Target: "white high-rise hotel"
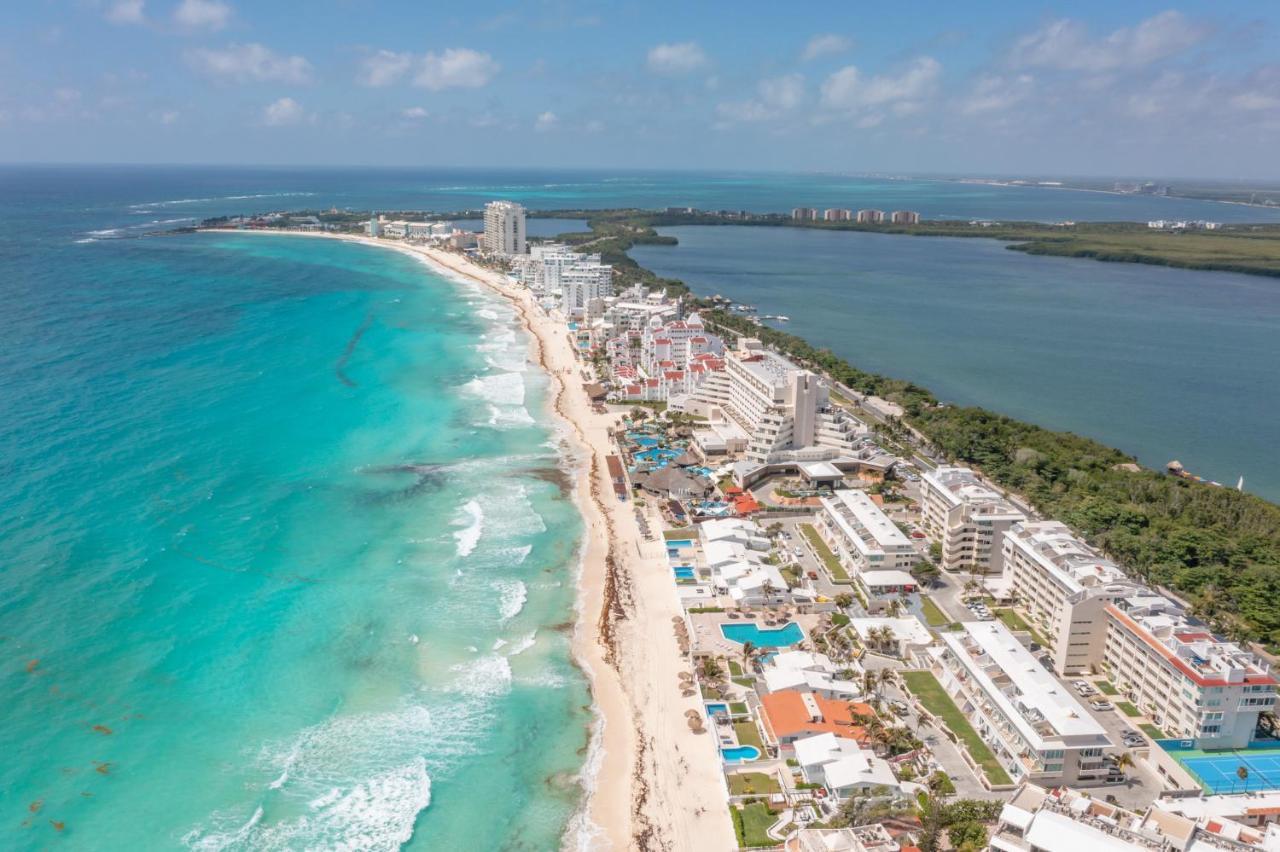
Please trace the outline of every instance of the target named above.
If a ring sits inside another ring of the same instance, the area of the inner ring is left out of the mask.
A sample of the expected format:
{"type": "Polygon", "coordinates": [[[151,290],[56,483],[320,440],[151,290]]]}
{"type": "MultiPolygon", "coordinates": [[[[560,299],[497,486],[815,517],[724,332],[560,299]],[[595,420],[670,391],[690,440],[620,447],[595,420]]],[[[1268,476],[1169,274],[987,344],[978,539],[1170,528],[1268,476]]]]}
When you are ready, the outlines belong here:
{"type": "Polygon", "coordinates": [[[484,233],[482,247],[485,254],[500,255],[523,255],[527,252],[526,229],[526,212],[524,207],[516,202],[506,201],[495,201],[486,204],[484,219],[484,233]]]}

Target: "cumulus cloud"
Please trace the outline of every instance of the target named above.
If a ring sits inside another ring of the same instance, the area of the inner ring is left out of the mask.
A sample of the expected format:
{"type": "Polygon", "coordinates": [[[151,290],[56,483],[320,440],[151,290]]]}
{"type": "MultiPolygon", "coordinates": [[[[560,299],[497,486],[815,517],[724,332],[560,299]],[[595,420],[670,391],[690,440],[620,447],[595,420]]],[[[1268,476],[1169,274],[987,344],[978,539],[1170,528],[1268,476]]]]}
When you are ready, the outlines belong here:
{"type": "Polygon", "coordinates": [[[534,125],[534,129],[539,132],[546,132],[555,128],[558,124],[558,118],[554,112],[548,111],[543,111],[536,119],[534,125]]]}
{"type": "Polygon", "coordinates": [[[1083,23],[1070,19],[1055,20],[1016,41],[1009,60],[1016,67],[1039,67],[1069,71],[1104,72],[1118,69],[1142,67],[1179,54],[1200,43],[1209,33],[1207,28],[1192,22],[1179,12],[1170,10],[1143,20],[1135,27],[1118,29],[1101,38],[1093,39],[1083,23]]]}
{"type": "Polygon", "coordinates": [[[426,118],[429,114],[427,110],[419,105],[402,109],[400,114],[403,119],[410,120],[420,120],[426,118]]]}
{"type": "Polygon", "coordinates": [[[695,42],[688,42],[660,44],[649,50],[647,57],[647,66],[650,71],[661,74],[672,75],[686,74],[699,69],[707,64],[707,58],[701,47],[695,42]]]}
{"type": "Polygon", "coordinates": [[[238,82],[252,82],[273,81],[299,84],[311,81],[313,68],[303,56],[281,56],[260,44],[252,43],[242,45],[232,44],[224,50],[198,49],[187,52],[188,62],[197,70],[211,77],[238,82]]]}
{"type": "Polygon", "coordinates": [[[282,97],[265,107],[263,113],[263,122],[269,126],[286,126],[299,123],[303,119],[305,114],[302,105],[290,97],[282,97]]]}
{"type": "Polygon", "coordinates": [[[138,24],[145,23],[145,5],[144,0],[117,0],[109,5],[104,16],[113,23],[128,24],[138,24]]]}
{"type": "Polygon", "coordinates": [[[415,85],[435,91],[451,88],[478,88],[487,85],[499,71],[501,67],[490,54],[466,48],[450,48],[439,53],[429,52],[422,57],[414,81],[415,85]]]}
{"type": "Polygon", "coordinates": [[[1031,75],[1025,74],[1006,76],[989,74],[981,76],[976,80],[970,93],[959,104],[960,112],[969,115],[1002,111],[1026,99],[1032,92],[1034,85],[1034,79],[1031,75]]]}
{"type": "Polygon", "coordinates": [[[364,60],[358,79],[361,84],[373,87],[390,85],[401,79],[409,70],[414,60],[410,53],[401,53],[385,50],[380,50],[364,60]]]}
{"type": "Polygon", "coordinates": [[[805,83],[803,75],[796,73],[761,80],[757,86],[757,97],[749,100],[720,103],[717,107],[717,114],[722,120],[730,122],[747,122],[766,121],[780,116],[796,108],[803,102],[805,93],[805,83]]]}
{"type": "Polygon", "coordinates": [[[841,35],[828,33],[813,36],[807,43],[801,55],[802,61],[810,61],[825,56],[842,53],[851,47],[851,40],[841,35]]]}
{"type": "Polygon", "coordinates": [[[183,0],[174,11],[174,21],[180,28],[190,31],[200,30],[215,31],[223,29],[228,23],[232,14],[232,8],[219,0],[183,0]]]}
{"type": "Polygon", "coordinates": [[[901,73],[865,76],[854,66],[847,66],[830,75],[821,85],[821,99],[824,106],[832,110],[853,112],[867,108],[886,107],[910,111],[914,103],[930,95],[936,86],[942,67],[939,62],[931,57],[926,56],[914,59],[901,73]]]}

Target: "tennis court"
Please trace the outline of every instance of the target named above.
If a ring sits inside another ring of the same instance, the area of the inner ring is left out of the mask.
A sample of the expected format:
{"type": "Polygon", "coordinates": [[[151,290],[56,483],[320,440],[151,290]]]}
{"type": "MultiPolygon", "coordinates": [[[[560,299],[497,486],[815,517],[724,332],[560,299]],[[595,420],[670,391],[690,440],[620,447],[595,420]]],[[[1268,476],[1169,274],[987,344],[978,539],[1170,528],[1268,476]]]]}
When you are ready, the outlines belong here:
{"type": "Polygon", "coordinates": [[[1215,794],[1228,794],[1280,789],[1280,749],[1251,749],[1243,751],[1211,752],[1169,752],[1201,782],[1208,792],[1215,794]],[[1243,766],[1245,773],[1239,772],[1243,766]]]}

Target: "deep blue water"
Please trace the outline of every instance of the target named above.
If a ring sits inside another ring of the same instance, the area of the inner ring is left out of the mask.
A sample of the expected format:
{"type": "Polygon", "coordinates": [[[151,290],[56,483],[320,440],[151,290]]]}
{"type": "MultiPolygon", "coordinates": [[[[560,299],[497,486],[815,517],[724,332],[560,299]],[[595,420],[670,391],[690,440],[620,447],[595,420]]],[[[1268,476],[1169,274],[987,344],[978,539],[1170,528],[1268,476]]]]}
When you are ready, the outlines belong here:
{"type": "Polygon", "coordinates": [[[947,401],[979,405],[1045,426],[1085,434],[1132,453],[1156,469],[1175,458],[1199,475],[1233,485],[1243,474],[1247,490],[1280,501],[1280,468],[1275,451],[1280,409],[1280,279],[1023,254],[995,240],[921,237],[781,228],[763,234],[752,228],[693,226],[662,229],[680,240],[678,247],[638,246],[630,252],[637,261],[661,275],[682,279],[701,295],[717,293],[758,306],[761,313],[787,315],[791,322],[778,326],[840,354],[863,369],[919,382],[947,401]]]}

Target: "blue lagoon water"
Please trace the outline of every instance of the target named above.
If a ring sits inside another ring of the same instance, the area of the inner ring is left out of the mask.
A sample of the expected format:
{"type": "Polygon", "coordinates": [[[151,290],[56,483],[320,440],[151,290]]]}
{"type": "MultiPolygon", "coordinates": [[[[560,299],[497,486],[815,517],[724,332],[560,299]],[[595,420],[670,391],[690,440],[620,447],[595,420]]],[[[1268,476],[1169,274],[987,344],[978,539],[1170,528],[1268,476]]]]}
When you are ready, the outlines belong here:
{"type": "Polygon", "coordinates": [[[662,229],[680,239],[678,247],[636,246],[631,256],[660,275],[682,279],[699,295],[720,294],[791,319],[778,327],[832,350],[862,369],[916,381],[950,402],[978,405],[1047,427],[1073,431],[1121,448],[1156,469],[1176,458],[1198,475],[1232,485],[1243,474],[1247,490],[1280,501],[1280,468],[1275,451],[1276,424],[1280,419],[1280,280],[1257,276],[1029,255],[1009,250],[998,240],[921,237],[776,228],[763,235],[751,228],[694,226],[662,229]]]}
{"type": "Polygon", "coordinates": [[[527,363],[527,343],[506,303],[473,287],[440,279],[411,258],[378,249],[308,238],[209,234],[77,242],[107,225],[79,186],[56,184],[6,186],[0,246],[0,592],[0,681],[6,713],[0,735],[0,847],[73,849],[556,848],[580,799],[579,774],[590,728],[589,695],[568,651],[581,520],[561,485],[559,440],[547,421],[545,378],[527,363]]]}

